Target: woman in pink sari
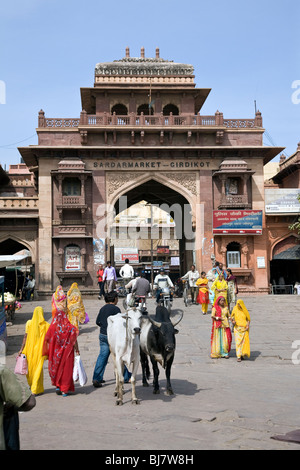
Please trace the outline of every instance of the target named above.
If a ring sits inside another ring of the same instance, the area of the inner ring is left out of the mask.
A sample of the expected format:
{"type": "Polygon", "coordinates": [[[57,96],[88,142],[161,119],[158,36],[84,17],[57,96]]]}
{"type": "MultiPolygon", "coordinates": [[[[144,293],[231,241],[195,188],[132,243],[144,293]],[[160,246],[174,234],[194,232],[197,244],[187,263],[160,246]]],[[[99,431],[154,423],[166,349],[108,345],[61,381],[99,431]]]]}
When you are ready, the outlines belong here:
{"type": "Polygon", "coordinates": [[[65,303],[60,298],[60,307],[56,311],[53,319],[45,337],[43,354],[48,356],[48,369],[52,384],[56,387],[56,393],[65,396],[67,396],[69,392],[74,392],[73,370],[74,364],[74,349],[78,355],[79,353],[78,345],[77,343],[78,329],[73,325],[69,321],[66,314],[67,307],[66,302],[66,295],[65,298],[65,303]]]}
{"type": "Polygon", "coordinates": [[[231,348],[232,336],[230,327],[229,322],[229,312],[227,304],[225,299],[223,296],[219,296],[214,303],[212,310],[212,322],[211,345],[211,358],[219,358],[223,357],[228,358],[231,348]]]}

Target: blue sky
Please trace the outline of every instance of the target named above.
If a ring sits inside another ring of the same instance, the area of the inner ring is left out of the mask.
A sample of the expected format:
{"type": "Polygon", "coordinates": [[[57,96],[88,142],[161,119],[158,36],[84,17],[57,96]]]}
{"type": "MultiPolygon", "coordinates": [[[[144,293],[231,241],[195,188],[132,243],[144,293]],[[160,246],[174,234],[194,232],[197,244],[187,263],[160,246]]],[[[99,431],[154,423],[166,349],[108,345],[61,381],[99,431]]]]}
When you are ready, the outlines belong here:
{"type": "Polygon", "coordinates": [[[216,0],[211,2],[200,0],[155,0],[144,2],[135,0],[107,2],[100,0],[9,0],[2,0],[0,8],[0,37],[1,41],[0,62],[1,104],[3,101],[3,87],[5,83],[5,103],[0,105],[0,161],[8,170],[8,165],[18,163],[21,158],[16,147],[37,144],[36,129],[39,109],[44,109],[46,117],[79,117],[81,109],[80,87],[93,86],[95,63],[124,58],[126,45],[130,47],[130,56],[140,56],[140,48],[145,47],[145,57],[155,57],[155,48],[159,46],[161,58],[194,65],[197,87],[213,88],[202,110],[202,114],[214,114],[217,109],[227,118],[254,118],[254,99],[263,117],[263,124],[267,132],[264,138],[264,144],[285,147],[285,154],[290,155],[295,152],[300,138],[300,104],[293,103],[292,95],[300,100],[300,61],[299,34],[300,0],[273,1],[267,0],[238,1],[234,0],[216,0]],[[299,94],[291,85],[298,80],[299,94]]]}

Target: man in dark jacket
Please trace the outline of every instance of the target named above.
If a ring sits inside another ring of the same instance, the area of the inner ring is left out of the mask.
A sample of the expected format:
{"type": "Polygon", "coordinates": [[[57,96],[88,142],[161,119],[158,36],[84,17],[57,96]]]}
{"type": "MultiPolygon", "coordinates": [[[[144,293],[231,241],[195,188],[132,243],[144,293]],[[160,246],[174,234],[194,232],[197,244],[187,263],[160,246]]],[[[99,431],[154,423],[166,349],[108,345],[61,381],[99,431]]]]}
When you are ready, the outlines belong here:
{"type": "MultiPolygon", "coordinates": [[[[118,295],[116,291],[112,291],[105,294],[105,301],[106,303],[100,310],[96,320],[96,324],[100,327],[100,333],[99,337],[100,345],[100,352],[98,356],[93,375],[93,379],[92,384],[97,388],[102,387],[102,384],[106,382],[103,379],[104,374],[110,353],[110,351],[107,336],[107,318],[110,316],[115,315],[122,312],[118,306],[117,308],[118,299],[118,295]]],[[[129,381],[131,375],[125,366],[124,373],[124,381],[127,382],[129,381]]]]}

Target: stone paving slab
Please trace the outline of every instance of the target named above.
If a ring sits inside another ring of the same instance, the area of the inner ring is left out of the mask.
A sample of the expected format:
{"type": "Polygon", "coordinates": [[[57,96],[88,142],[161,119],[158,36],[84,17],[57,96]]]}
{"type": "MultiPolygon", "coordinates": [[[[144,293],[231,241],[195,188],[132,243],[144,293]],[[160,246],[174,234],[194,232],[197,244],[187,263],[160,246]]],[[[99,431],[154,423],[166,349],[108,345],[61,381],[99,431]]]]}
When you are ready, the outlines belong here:
{"type": "MultiPolygon", "coordinates": [[[[70,450],[74,449],[114,451],[137,450],[222,450],[261,450],[300,450],[300,445],[272,440],[271,436],[285,433],[300,428],[299,413],[300,366],[292,362],[293,342],[300,339],[300,298],[296,296],[261,296],[244,298],[251,316],[250,342],[251,346],[251,358],[240,363],[236,361],[234,340],[229,360],[210,358],[210,344],[211,320],[210,315],[202,316],[200,306],[191,305],[185,308],[182,299],[174,299],[174,308],[184,308],[184,319],[178,324],[177,347],[171,377],[174,393],[172,397],[165,395],[165,371],[160,367],[161,394],[157,395],[152,394],[152,387],[142,387],[140,367],[137,376],[137,395],[141,401],[140,405],[131,405],[130,383],[125,385],[124,406],[115,406],[113,366],[110,359],[105,374],[106,384],[98,390],[91,385],[93,370],[99,350],[99,330],[94,321],[103,302],[96,299],[85,299],[84,303],[90,319],[90,323],[81,326],[78,340],[82,358],[88,377],[88,382],[83,388],[76,384],[75,394],[66,398],[56,395],[49,378],[46,361],[44,367],[44,377],[45,393],[37,397],[37,405],[32,411],[20,414],[20,430],[21,448],[25,450],[70,450]]],[[[23,303],[21,310],[17,311],[13,325],[8,327],[8,337],[7,365],[13,369],[16,356],[23,338],[26,320],[31,318],[34,307],[41,305],[44,309],[46,320],[51,321],[51,301],[23,303]]],[[[148,303],[149,313],[154,312],[155,304],[151,298],[148,303]]]]}

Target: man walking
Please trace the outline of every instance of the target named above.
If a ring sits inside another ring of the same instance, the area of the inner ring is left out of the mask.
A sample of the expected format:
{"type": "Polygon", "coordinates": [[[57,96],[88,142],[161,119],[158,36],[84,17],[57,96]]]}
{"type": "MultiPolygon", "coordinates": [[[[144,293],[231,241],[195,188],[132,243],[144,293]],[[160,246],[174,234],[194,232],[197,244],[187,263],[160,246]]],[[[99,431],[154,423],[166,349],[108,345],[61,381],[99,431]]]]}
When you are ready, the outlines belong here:
{"type": "Polygon", "coordinates": [[[117,280],[116,272],[114,267],[112,266],[111,265],[111,261],[107,261],[107,265],[104,271],[103,277],[103,281],[106,282],[107,290],[108,293],[113,291],[117,280]]]}
{"type": "Polygon", "coordinates": [[[189,286],[189,287],[191,294],[192,303],[194,304],[196,303],[197,293],[198,288],[196,284],[197,279],[201,276],[197,270],[196,271],[195,265],[192,265],[190,270],[180,279],[184,280],[188,280],[189,286]]]}
{"type": "Polygon", "coordinates": [[[99,290],[99,297],[97,298],[101,299],[104,294],[104,283],[103,279],[104,271],[102,263],[101,265],[100,263],[99,268],[97,271],[98,282],[99,290]]]}

